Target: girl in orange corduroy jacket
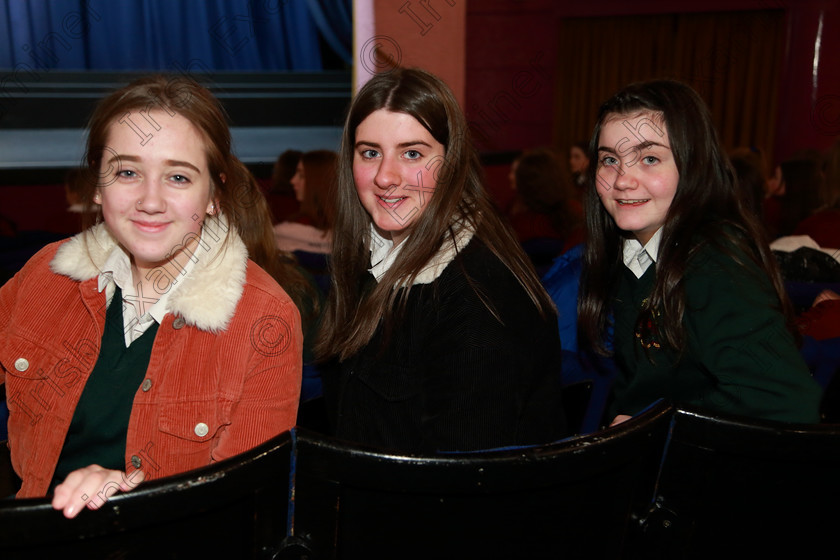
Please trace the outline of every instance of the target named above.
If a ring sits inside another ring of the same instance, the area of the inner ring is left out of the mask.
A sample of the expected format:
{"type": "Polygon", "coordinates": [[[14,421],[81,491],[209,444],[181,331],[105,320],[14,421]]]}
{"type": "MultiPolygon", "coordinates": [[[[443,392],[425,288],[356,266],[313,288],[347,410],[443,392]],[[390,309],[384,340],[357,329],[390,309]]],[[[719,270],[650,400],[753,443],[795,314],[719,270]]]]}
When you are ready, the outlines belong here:
{"type": "Polygon", "coordinates": [[[302,340],[299,311],[285,290],[248,255],[273,270],[276,257],[270,219],[254,177],[232,153],[230,132],[221,105],[206,88],[183,76],[141,78],[106,97],[97,107],[89,123],[86,158],[76,189],[83,205],[91,209],[96,223],[74,238],[44,248],[0,289],[0,382],[5,382],[9,412],[8,435],[13,466],[23,482],[18,497],[52,495],[52,506],[72,518],[86,507],[95,509],[116,491],[129,491],[143,480],[179,473],[233,456],[291,428],[295,422],[301,382],[302,340]]]}

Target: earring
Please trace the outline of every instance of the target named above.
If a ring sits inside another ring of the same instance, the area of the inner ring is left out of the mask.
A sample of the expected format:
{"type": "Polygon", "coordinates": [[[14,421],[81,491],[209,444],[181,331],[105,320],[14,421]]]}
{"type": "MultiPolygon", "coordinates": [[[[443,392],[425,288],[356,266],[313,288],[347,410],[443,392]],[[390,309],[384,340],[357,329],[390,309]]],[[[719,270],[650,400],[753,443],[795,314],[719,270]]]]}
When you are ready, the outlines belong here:
{"type": "Polygon", "coordinates": [[[210,206],[210,211],[209,213],[211,216],[215,214],[215,206],[212,202],[210,206]]]}

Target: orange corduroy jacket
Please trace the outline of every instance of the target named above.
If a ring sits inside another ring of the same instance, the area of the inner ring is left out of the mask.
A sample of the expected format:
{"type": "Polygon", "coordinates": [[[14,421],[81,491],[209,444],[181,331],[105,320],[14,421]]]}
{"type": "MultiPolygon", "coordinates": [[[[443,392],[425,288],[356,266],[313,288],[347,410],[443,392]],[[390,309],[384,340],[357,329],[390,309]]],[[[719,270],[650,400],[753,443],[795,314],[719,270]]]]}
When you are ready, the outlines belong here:
{"type": "MultiPolygon", "coordinates": [[[[244,244],[231,230],[228,242],[225,221],[213,219],[193,255],[197,265],[171,296],[154,342],[147,373],[134,398],[126,440],[126,477],[132,481],[135,468],[142,470],[147,480],[180,473],[241,453],[294,426],[301,382],[302,342],[299,312],[290,298],[268,274],[248,259],[244,244]]],[[[107,306],[114,288],[98,291],[98,270],[116,242],[101,224],[90,231],[86,243],[84,234],[46,247],[30,260],[18,274],[0,289],[0,382],[5,381],[9,411],[8,438],[13,466],[23,483],[17,497],[40,497],[47,493],[74,411],[99,353],[107,306]]],[[[159,282],[173,281],[160,276],[159,282]]]]}

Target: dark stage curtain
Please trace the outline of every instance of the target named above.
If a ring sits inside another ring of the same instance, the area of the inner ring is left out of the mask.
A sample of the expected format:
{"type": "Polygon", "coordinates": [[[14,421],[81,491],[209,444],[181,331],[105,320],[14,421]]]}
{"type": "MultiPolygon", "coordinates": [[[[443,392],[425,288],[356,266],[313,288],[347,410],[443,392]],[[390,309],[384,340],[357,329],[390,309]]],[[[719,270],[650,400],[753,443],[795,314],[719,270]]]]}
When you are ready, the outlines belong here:
{"type": "Polygon", "coordinates": [[[352,0],[307,0],[310,12],[324,39],[341,59],[348,65],[352,63],[352,0]]]}
{"type": "Polygon", "coordinates": [[[599,105],[617,90],[631,82],[659,78],[674,78],[692,85],[708,104],[724,145],[728,149],[743,146],[755,147],[763,151],[769,160],[774,143],[784,28],[784,12],[777,10],[762,11],[565,19],[561,23],[554,130],[555,142],[560,149],[566,149],[577,140],[589,140],[599,105]]]}

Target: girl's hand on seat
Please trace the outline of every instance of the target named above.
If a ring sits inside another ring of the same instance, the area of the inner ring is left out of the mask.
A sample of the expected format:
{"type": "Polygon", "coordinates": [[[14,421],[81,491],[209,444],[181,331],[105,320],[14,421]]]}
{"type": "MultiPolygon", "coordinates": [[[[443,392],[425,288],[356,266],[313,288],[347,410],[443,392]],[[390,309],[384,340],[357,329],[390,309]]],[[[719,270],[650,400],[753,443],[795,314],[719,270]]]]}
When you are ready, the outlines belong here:
{"type": "Polygon", "coordinates": [[[98,509],[114,494],[131,490],[144,480],[144,475],[142,471],[136,470],[128,477],[124,471],[106,469],[95,464],[71,472],[64,481],[55,488],[52,504],[53,508],[62,511],[66,518],[74,518],[83,508],[98,509]]]}

